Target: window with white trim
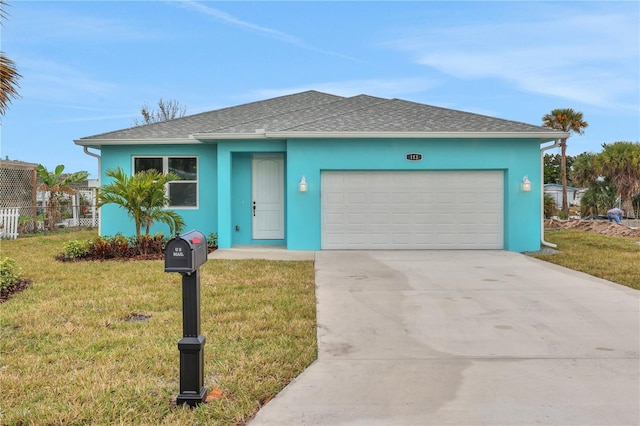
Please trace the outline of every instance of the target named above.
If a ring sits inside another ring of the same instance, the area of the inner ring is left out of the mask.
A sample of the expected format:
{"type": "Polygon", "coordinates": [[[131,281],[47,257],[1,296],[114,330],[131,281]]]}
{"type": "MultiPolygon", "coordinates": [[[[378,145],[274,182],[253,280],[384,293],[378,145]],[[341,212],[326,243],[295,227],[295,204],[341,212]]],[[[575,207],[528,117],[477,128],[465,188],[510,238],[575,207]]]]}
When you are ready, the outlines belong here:
{"type": "Polygon", "coordinates": [[[158,156],[154,157],[133,157],[133,167],[134,173],[150,169],[154,169],[164,174],[171,172],[181,177],[180,180],[170,181],[167,185],[166,191],[170,199],[170,207],[197,207],[198,181],[197,165],[198,161],[197,157],[183,157],[158,156]]]}

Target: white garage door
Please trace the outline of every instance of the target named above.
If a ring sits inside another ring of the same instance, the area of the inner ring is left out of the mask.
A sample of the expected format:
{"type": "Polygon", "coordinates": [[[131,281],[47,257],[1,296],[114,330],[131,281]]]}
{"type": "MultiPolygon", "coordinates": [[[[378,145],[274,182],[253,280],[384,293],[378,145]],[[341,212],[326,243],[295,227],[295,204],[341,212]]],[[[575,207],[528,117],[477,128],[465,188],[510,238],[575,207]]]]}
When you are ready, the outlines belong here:
{"type": "Polygon", "coordinates": [[[503,171],[459,171],[451,172],[429,171],[395,171],[368,172],[327,171],[322,173],[322,249],[503,249],[503,171]]]}

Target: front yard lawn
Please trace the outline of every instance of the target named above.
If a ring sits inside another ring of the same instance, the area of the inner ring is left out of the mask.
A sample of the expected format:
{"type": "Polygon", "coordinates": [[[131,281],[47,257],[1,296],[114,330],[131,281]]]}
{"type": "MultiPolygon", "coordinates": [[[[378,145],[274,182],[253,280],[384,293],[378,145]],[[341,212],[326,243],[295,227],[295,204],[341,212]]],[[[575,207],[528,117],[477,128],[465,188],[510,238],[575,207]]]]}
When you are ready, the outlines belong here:
{"type": "Polygon", "coordinates": [[[550,254],[532,254],[533,257],[579,271],[636,289],[640,289],[640,240],[636,238],[608,236],[586,231],[570,230],[548,230],[545,234],[546,240],[557,245],[560,253],[550,254]]]}
{"type": "Polygon", "coordinates": [[[0,242],[0,256],[14,258],[22,269],[22,275],[32,280],[28,288],[0,305],[0,424],[212,424],[225,425],[244,424],[265,403],[315,360],[317,355],[313,262],[236,261],[210,260],[201,269],[201,296],[202,334],[206,337],[204,375],[207,389],[221,389],[222,397],[196,408],[175,407],[171,402],[179,392],[179,353],[177,345],[182,336],[181,276],[176,273],[164,273],[164,261],[98,261],[63,263],[54,259],[62,252],[64,241],[88,239],[96,235],[92,230],[61,235],[39,236],[0,242]]]}

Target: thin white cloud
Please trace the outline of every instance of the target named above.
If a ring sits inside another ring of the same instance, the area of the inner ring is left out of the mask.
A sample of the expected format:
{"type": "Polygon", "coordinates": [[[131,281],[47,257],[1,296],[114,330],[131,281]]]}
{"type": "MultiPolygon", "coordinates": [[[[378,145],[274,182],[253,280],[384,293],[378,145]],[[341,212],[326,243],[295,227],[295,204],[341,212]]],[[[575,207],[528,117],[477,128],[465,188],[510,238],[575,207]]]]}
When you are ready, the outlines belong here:
{"type": "Polygon", "coordinates": [[[300,38],[290,34],[271,28],[245,21],[222,11],[192,0],[181,0],[176,2],[172,2],[172,4],[177,4],[200,13],[244,30],[251,31],[280,41],[289,44],[308,50],[328,55],[350,60],[355,60],[352,57],[328,50],[323,49],[312,45],[300,38]]]}
{"type": "Polygon", "coordinates": [[[29,10],[29,14],[25,16],[18,15],[12,19],[11,29],[17,39],[22,43],[28,43],[33,40],[41,43],[44,35],[47,40],[61,39],[78,40],[79,36],[83,41],[99,40],[107,40],[111,42],[129,42],[139,40],[149,40],[167,37],[167,34],[145,28],[138,22],[129,21],[127,17],[120,19],[105,18],[75,13],[69,13],[69,9],[57,10],[55,1],[47,4],[47,6],[53,6],[41,10],[33,9],[29,10]]]}
{"type": "Polygon", "coordinates": [[[583,12],[577,15],[578,9],[573,9],[573,14],[557,10],[555,15],[563,18],[544,19],[532,17],[525,22],[458,25],[416,31],[387,45],[396,49],[410,52],[418,63],[460,79],[478,79],[493,78],[506,81],[521,90],[609,108],[637,108],[638,79],[639,49],[637,15],[620,13],[615,10],[605,14],[583,12]]]}
{"type": "Polygon", "coordinates": [[[95,79],[74,68],[67,65],[44,59],[32,59],[20,58],[19,63],[22,76],[21,82],[21,94],[24,99],[51,102],[73,102],[77,100],[107,96],[116,88],[115,84],[105,81],[95,79]]]}

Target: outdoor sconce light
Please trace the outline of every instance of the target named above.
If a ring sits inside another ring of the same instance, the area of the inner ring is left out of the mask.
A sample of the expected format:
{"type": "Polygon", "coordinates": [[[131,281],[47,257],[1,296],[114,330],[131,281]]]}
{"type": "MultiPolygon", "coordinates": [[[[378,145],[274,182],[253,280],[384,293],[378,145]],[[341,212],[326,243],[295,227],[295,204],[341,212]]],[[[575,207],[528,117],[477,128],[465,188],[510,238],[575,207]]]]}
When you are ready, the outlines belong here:
{"type": "Polygon", "coordinates": [[[307,182],[305,177],[303,175],[299,183],[299,191],[302,192],[306,192],[307,190],[307,182]]]}
{"type": "Polygon", "coordinates": [[[524,176],[522,180],[521,189],[525,192],[529,192],[531,189],[531,182],[528,178],[528,176],[524,176]]]}

